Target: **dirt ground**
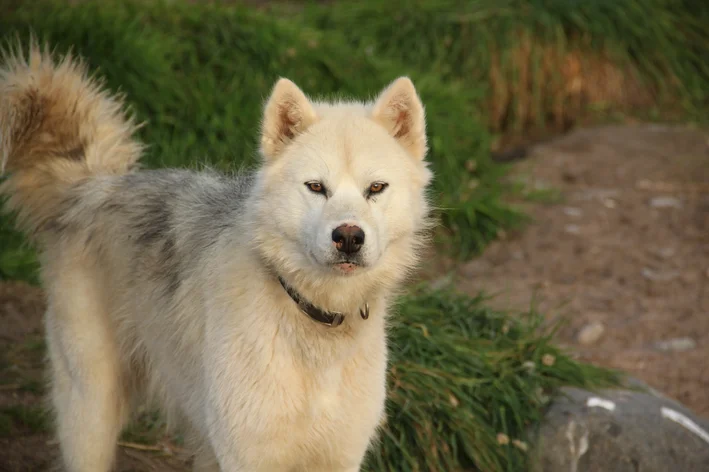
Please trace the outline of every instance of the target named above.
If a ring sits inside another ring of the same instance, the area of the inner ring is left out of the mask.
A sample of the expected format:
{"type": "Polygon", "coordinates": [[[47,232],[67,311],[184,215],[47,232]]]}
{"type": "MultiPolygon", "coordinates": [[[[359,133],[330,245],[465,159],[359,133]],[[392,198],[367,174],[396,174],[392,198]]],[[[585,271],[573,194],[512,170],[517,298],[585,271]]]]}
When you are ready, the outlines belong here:
{"type": "MultiPolygon", "coordinates": [[[[473,294],[481,290],[497,294],[490,304],[523,312],[533,303],[553,321],[563,316],[568,320],[557,339],[586,361],[625,370],[705,416],[709,415],[709,321],[709,205],[709,141],[707,135],[684,128],[641,125],[580,130],[533,149],[529,158],[516,165],[515,177],[538,190],[551,189],[544,200],[523,204],[534,221],[518,234],[507,234],[488,248],[482,256],[455,269],[457,287],[473,294]]],[[[58,451],[41,413],[43,344],[42,339],[43,292],[20,283],[0,283],[0,472],[45,471],[58,451]]],[[[189,471],[189,455],[165,438],[153,450],[140,450],[141,445],[125,442],[119,449],[119,471],[189,471]]]]}
{"type": "Polygon", "coordinates": [[[557,337],[585,360],[613,368],[623,369],[705,416],[709,413],[709,233],[709,135],[683,128],[641,125],[580,130],[533,149],[530,157],[516,166],[515,176],[538,188],[560,189],[560,202],[525,205],[535,221],[519,234],[509,235],[491,245],[481,257],[457,269],[458,287],[472,294],[480,290],[498,295],[491,303],[510,310],[528,310],[531,303],[552,320],[561,316],[569,321],[557,337]]]}

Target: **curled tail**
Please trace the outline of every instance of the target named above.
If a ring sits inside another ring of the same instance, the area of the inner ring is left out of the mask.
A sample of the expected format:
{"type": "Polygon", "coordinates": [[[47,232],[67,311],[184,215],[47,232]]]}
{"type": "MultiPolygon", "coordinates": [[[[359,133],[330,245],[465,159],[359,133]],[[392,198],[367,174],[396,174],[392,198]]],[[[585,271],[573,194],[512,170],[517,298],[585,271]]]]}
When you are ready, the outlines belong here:
{"type": "Polygon", "coordinates": [[[143,146],[132,136],[137,127],[133,119],[126,114],[121,97],[110,95],[96,79],[89,77],[85,65],[80,61],[67,56],[56,62],[46,50],[42,51],[33,41],[27,59],[19,47],[15,51],[4,54],[0,61],[0,162],[2,173],[8,173],[7,179],[0,185],[0,194],[7,196],[6,209],[17,213],[17,223],[20,229],[33,236],[44,231],[57,216],[66,194],[77,184],[93,176],[125,174],[138,162],[143,146]]]}

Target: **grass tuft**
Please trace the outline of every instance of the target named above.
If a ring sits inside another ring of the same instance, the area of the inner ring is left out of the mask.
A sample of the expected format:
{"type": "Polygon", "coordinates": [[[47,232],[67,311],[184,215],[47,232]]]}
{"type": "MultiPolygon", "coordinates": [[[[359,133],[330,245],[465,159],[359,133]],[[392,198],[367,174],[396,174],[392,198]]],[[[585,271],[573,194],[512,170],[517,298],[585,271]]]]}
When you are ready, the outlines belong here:
{"type": "Polygon", "coordinates": [[[391,365],[389,379],[388,421],[379,446],[368,459],[371,470],[383,471],[464,470],[496,471],[527,470],[530,464],[525,446],[531,451],[530,436],[555,392],[563,385],[591,388],[617,385],[620,380],[618,373],[577,362],[551,342],[552,330],[540,331],[542,317],[532,312],[518,317],[485,308],[483,297],[473,298],[447,290],[434,290],[422,286],[401,299],[391,334],[391,365]]]}
{"type": "Polygon", "coordinates": [[[13,437],[24,434],[34,434],[48,432],[51,424],[50,417],[47,411],[43,408],[37,406],[21,405],[14,405],[0,408],[0,437],[13,437]]]}
{"type": "Polygon", "coordinates": [[[410,67],[435,71],[445,82],[456,81],[480,90],[476,112],[494,133],[519,133],[542,127],[564,130],[588,113],[599,113],[610,116],[617,112],[636,113],[649,117],[652,110],[662,109],[665,120],[669,109],[706,119],[706,106],[709,102],[709,53],[705,45],[709,42],[709,6],[706,2],[649,0],[575,2],[567,0],[417,0],[413,2],[399,0],[388,2],[342,2],[335,7],[315,5],[305,10],[302,19],[334,34],[344,34],[353,47],[380,57],[394,57],[410,67]]]}

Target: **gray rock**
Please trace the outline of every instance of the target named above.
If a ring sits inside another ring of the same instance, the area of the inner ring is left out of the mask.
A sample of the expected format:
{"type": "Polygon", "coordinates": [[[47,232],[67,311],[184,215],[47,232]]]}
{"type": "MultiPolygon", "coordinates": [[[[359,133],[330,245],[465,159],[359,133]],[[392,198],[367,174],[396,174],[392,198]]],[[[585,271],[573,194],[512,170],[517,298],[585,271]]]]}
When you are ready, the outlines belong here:
{"type": "Polygon", "coordinates": [[[545,420],[535,435],[533,458],[535,472],[663,472],[675,471],[690,472],[709,471],[709,421],[699,417],[683,406],[662,396],[651,389],[645,391],[625,390],[606,390],[596,393],[574,388],[566,388],[561,396],[552,401],[545,415],[545,420]]]}

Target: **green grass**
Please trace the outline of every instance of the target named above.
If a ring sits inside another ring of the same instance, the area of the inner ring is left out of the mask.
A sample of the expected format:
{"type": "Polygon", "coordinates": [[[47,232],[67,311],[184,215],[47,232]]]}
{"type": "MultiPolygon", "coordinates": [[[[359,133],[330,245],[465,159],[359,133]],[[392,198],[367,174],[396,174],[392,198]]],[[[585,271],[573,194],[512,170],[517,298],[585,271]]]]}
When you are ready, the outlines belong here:
{"type": "Polygon", "coordinates": [[[15,405],[0,408],[0,437],[12,437],[22,434],[33,434],[47,432],[50,430],[50,420],[47,411],[43,408],[38,406],[22,405],[15,405]]]}
{"type": "Polygon", "coordinates": [[[391,336],[392,353],[389,386],[388,422],[380,446],[370,457],[370,470],[393,471],[446,470],[515,471],[528,470],[529,458],[523,449],[534,450],[530,440],[550,397],[560,386],[569,385],[587,388],[616,385],[620,379],[616,373],[576,362],[550,342],[553,332],[540,330],[541,317],[533,312],[519,317],[486,309],[483,298],[472,298],[446,290],[434,291],[423,286],[402,298],[391,336]],[[497,438],[500,432],[510,439],[510,444],[500,445],[497,438]]]}
{"type": "Polygon", "coordinates": [[[169,431],[163,415],[158,410],[149,410],[141,413],[125,428],[121,435],[120,441],[149,445],[156,444],[159,440],[167,435],[169,431]]]}

